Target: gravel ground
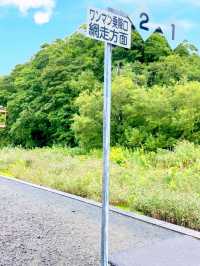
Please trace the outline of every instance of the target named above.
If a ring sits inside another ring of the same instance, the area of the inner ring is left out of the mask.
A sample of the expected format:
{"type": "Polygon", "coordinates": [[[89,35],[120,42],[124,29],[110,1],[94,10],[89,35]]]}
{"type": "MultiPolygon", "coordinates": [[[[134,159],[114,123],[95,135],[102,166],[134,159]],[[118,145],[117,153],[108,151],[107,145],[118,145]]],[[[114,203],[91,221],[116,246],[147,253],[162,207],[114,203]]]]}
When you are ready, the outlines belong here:
{"type": "MultiPolygon", "coordinates": [[[[49,192],[10,180],[0,178],[0,266],[40,265],[38,266],[49,265],[61,265],[80,266],[99,265],[100,235],[100,208],[93,206],[49,192]]],[[[128,249],[142,247],[146,245],[151,245],[163,240],[174,238],[180,235],[171,231],[123,216],[115,213],[111,213],[110,218],[110,254],[119,252],[128,249]]]]}

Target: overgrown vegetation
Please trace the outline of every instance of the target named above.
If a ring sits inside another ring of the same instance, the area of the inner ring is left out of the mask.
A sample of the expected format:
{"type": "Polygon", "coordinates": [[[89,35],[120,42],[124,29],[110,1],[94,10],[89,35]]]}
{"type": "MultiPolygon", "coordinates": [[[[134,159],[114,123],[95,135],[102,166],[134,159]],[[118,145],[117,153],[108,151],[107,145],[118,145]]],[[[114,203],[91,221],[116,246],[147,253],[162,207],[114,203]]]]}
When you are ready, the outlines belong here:
{"type": "MultiPolygon", "coordinates": [[[[137,32],[132,32],[132,49],[113,48],[113,75],[111,133],[112,154],[111,203],[115,205],[128,208],[158,218],[195,229],[200,230],[200,107],[200,57],[195,46],[183,41],[173,52],[163,35],[155,32],[145,43],[137,32]]],[[[0,78],[0,106],[8,107],[7,128],[0,130],[0,173],[13,176],[96,200],[101,200],[101,177],[102,161],[101,157],[102,129],[102,112],[103,106],[102,97],[103,75],[103,43],[91,40],[76,33],[63,40],[57,40],[52,44],[44,44],[41,49],[30,61],[23,65],[17,65],[10,75],[0,78]]]]}
{"type": "MultiPolygon", "coordinates": [[[[199,125],[200,119],[200,83],[196,82],[190,82],[183,84],[178,84],[167,87],[163,87],[155,86],[148,90],[144,88],[138,87],[133,82],[131,77],[120,76],[115,78],[113,85],[112,110],[112,133],[111,141],[113,146],[119,145],[132,148],[142,147],[147,150],[156,150],[159,148],[172,148],[178,140],[183,139],[196,143],[200,143],[199,125]]],[[[92,92],[85,92],[80,95],[76,101],[80,114],[75,116],[73,127],[75,135],[81,146],[89,148],[101,147],[102,143],[102,91],[97,90],[92,92]]]]}
{"type": "MultiPolygon", "coordinates": [[[[188,142],[178,143],[174,151],[161,150],[157,152],[146,152],[141,149],[131,152],[123,148],[113,148],[111,154],[111,204],[123,207],[127,207],[132,210],[141,212],[148,215],[171,222],[198,230],[200,230],[200,178],[199,174],[200,168],[200,147],[188,142]]],[[[18,148],[5,148],[0,151],[0,173],[17,177],[18,178],[54,188],[71,193],[99,201],[101,200],[102,155],[100,150],[94,150],[86,154],[82,149],[54,148],[37,148],[33,150],[26,150],[18,148]]]]}
{"type": "MultiPolygon", "coordinates": [[[[52,45],[44,44],[39,52],[26,64],[17,66],[9,76],[0,78],[0,105],[7,106],[8,113],[7,128],[3,137],[3,143],[7,142],[14,145],[20,145],[26,148],[49,146],[57,144],[73,147],[79,145],[89,148],[99,147],[101,138],[102,104],[103,58],[103,46],[101,42],[94,41],[76,33],[70,37],[63,40],[56,40],[52,45]]],[[[113,48],[113,102],[112,125],[112,145],[123,145],[130,148],[141,147],[150,150],[155,150],[159,148],[171,148],[179,139],[185,139],[199,143],[198,133],[199,129],[199,113],[197,104],[199,100],[198,91],[200,87],[200,59],[195,47],[186,42],[178,46],[173,52],[164,37],[158,33],[154,33],[145,43],[137,32],[133,32],[132,39],[132,49],[113,48]],[[189,116],[191,111],[191,122],[189,116]]]]}

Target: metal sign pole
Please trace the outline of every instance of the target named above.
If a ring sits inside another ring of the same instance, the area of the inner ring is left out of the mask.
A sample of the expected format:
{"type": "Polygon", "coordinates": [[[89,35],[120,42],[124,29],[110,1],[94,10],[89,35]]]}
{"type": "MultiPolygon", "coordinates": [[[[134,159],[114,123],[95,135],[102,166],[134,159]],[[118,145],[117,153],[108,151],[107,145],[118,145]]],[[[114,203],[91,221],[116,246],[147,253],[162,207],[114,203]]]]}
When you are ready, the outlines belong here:
{"type": "Polygon", "coordinates": [[[104,68],[104,107],[103,130],[103,171],[102,194],[102,214],[101,237],[101,266],[108,266],[108,237],[109,203],[109,189],[110,167],[110,138],[111,104],[111,88],[112,78],[111,74],[112,70],[112,45],[130,49],[131,47],[131,35],[132,25],[131,21],[128,16],[124,13],[120,11],[109,8],[107,10],[103,10],[95,8],[89,8],[88,11],[87,36],[92,39],[102,41],[105,43],[104,68]]]}
{"type": "Polygon", "coordinates": [[[103,171],[102,194],[102,217],[101,240],[101,266],[108,266],[108,231],[109,209],[109,189],[110,167],[110,131],[111,109],[111,88],[112,78],[111,74],[112,70],[112,44],[105,42],[104,67],[104,107],[103,130],[103,171]]]}

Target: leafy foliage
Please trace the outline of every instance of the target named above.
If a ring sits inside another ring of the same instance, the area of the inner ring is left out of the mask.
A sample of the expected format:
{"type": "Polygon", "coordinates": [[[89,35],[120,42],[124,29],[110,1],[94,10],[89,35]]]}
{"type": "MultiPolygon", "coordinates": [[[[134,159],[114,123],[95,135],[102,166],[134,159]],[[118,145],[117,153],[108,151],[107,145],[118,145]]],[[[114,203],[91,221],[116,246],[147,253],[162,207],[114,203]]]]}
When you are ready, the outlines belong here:
{"type": "MultiPolygon", "coordinates": [[[[199,102],[200,100],[200,82],[190,82],[183,84],[179,84],[169,87],[163,87],[155,86],[150,89],[143,88],[135,86],[133,80],[129,77],[118,76],[114,79],[113,84],[112,110],[111,125],[112,129],[111,140],[113,146],[120,145],[130,148],[140,147],[144,147],[149,150],[155,150],[158,148],[172,148],[178,139],[185,139],[200,144],[199,132],[200,110],[199,102]]],[[[81,145],[90,148],[96,148],[101,146],[102,134],[102,95],[101,91],[97,91],[90,93],[84,93],[80,95],[77,101],[79,108],[80,114],[74,117],[74,129],[77,139],[81,145]]]]}
{"type": "Polygon", "coordinates": [[[163,57],[170,55],[172,51],[164,36],[162,34],[154,33],[147,39],[147,40],[145,44],[144,51],[144,61],[148,63],[151,62],[157,61],[163,57]]]}
{"type": "MultiPolygon", "coordinates": [[[[1,139],[6,137],[11,144],[23,146],[29,148],[58,144],[72,146],[80,145],[87,148],[100,147],[102,136],[102,107],[103,57],[103,44],[76,33],[63,40],[58,39],[52,44],[43,44],[40,51],[28,62],[22,65],[17,65],[10,75],[0,78],[0,105],[7,106],[8,112],[7,128],[1,131],[1,139]]],[[[145,43],[138,32],[134,31],[132,35],[132,48],[128,50],[120,48],[113,48],[113,76],[112,145],[124,145],[131,148],[142,146],[148,149],[155,149],[159,147],[170,148],[182,137],[198,143],[199,119],[197,106],[199,83],[186,83],[193,81],[200,81],[200,59],[194,46],[186,42],[178,46],[173,53],[162,33],[154,33],[145,43]],[[180,85],[183,91],[181,95],[182,103],[176,94],[180,89],[180,85]],[[191,97],[191,105],[184,102],[185,97],[191,97]],[[191,111],[194,117],[187,122],[187,116],[191,111]],[[183,108],[187,106],[187,111],[183,108]]]]}
{"type": "Polygon", "coordinates": [[[50,145],[57,143],[75,146],[75,141],[71,128],[72,116],[77,110],[74,104],[74,100],[79,94],[82,89],[86,89],[93,86],[94,80],[94,73],[98,74],[98,79],[102,80],[103,71],[102,66],[103,55],[102,44],[85,38],[78,34],[75,35],[65,40],[58,40],[51,45],[43,45],[41,49],[30,62],[24,65],[16,67],[9,77],[2,78],[0,81],[0,101],[3,105],[7,104],[9,115],[7,132],[13,144],[26,147],[30,147],[50,145]],[[84,80],[79,84],[80,79],[84,80]]]}

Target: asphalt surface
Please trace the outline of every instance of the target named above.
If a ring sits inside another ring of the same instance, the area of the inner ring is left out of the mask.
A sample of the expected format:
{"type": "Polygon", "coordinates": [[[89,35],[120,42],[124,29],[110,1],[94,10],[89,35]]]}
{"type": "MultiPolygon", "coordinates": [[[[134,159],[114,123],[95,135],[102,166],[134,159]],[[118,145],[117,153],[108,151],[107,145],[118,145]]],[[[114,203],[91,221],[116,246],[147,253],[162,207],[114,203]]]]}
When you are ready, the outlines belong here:
{"type": "MultiPolygon", "coordinates": [[[[100,208],[56,194],[13,181],[5,179],[0,177],[0,266],[30,265],[60,265],[80,266],[99,265],[100,258],[99,255],[100,247],[100,218],[101,212],[100,208]]],[[[139,248],[154,246],[158,243],[169,240],[174,240],[183,236],[180,234],[143,222],[111,212],[110,219],[110,255],[114,254],[116,261],[120,258],[115,256],[127,250],[136,250],[139,248]]],[[[150,264],[148,266],[155,266],[150,264]]]]}
{"type": "Polygon", "coordinates": [[[200,241],[196,239],[186,236],[181,236],[171,239],[164,240],[153,245],[137,248],[131,249],[127,251],[120,252],[112,256],[113,265],[118,266],[178,266],[200,266],[200,241]]]}

